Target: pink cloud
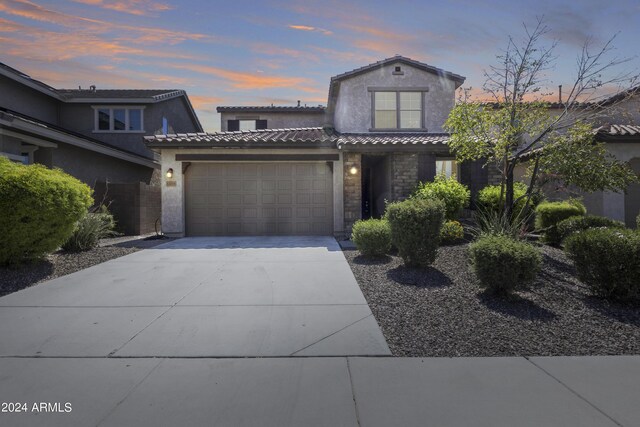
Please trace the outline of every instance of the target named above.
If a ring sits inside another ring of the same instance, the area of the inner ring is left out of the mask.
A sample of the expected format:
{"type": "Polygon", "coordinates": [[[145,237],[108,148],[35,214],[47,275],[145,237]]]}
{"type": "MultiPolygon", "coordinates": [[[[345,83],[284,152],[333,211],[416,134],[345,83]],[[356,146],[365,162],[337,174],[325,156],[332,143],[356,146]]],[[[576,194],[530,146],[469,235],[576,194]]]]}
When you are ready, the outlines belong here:
{"type": "Polygon", "coordinates": [[[72,0],[75,2],[99,7],[110,10],[137,15],[149,15],[154,13],[167,11],[173,9],[170,5],[163,3],[159,3],[149,0],[121,0],[117,1],[101,0],[72,0]]]}

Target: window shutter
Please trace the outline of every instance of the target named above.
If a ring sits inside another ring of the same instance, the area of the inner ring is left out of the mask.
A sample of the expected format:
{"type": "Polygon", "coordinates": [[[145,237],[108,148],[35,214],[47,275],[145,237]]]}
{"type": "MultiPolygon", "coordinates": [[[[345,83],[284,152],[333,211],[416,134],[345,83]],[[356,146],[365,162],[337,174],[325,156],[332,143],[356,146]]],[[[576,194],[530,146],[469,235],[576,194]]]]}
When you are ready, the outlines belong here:
{"type": "Polygon", "coordinates": [[[239,129],[240,125],[239,120],[228,120],[227,123],[227,131],[239,131],[239,129]]]}
{"type": "Polygon", "coordinates": [[[267,120],[256,120],[256,129],[267,129],[267,120]]]}

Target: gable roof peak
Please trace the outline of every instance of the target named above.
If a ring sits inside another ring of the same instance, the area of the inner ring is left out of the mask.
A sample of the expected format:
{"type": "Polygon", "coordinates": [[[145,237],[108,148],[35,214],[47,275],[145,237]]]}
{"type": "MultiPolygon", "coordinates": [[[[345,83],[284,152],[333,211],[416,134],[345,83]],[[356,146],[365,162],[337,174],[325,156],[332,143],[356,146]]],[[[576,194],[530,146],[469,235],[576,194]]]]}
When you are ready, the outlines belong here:
{"type": "Polygon", "coordinates": [[[458,87],[464,82],[466,78],[462,76],[427,64],[396,53],[393,57],[386,58],[371,64],[343,73],[331,77],[331,82],[339,81],[357,75],[381,68],[392,63],[401,62],[419,69],[439,75],[450,79],[456,81],[456,87],[458,87]]]}

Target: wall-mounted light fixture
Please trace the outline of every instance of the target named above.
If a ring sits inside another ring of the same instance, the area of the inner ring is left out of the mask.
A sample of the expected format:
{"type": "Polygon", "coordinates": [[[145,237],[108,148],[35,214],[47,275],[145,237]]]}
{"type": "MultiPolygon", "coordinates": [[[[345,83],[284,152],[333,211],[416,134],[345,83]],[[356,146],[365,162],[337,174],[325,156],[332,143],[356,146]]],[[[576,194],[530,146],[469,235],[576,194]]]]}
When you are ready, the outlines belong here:
{"type": "Polygon", "coordinates": [[[166,178],[171,179],[173,176],[173,169],[171,168],[169,168],[166,173],[166,178]]]}
{"type": "Polygon", "coordinates": [[[352,166],[349,170],[350,174],[355,175],[358,173],[358,168],[356,166],[352,166]]]}

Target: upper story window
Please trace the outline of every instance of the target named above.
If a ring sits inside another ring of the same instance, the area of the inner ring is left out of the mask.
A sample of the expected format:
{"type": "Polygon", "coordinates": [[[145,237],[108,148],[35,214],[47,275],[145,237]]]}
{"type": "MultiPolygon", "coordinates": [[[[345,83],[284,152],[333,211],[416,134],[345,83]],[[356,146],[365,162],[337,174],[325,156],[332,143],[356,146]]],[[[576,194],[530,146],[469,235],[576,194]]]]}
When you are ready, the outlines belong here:
{"type": "Polygon", "coordinates": [[[94,131],[101,132],[144,132],[143,115],[143,107],[120,107],[122,106],[112,107],[102,106],[100,107],[94,107],[95,115],[95,122],[94,131]]]}
{"type": "Polygon", "coordinates": [[[423,129],[424,106],[423,105],[423,91],[373,91],[373,111],[374,109],[372,129],[423,129]]]}
{"type": "Polygon", "coordinates": [[[243,131],[261,129],[267,129],[267,120],[251,119],[238,119],[234,120],[227,120],[227,131],[243,131]]]}

